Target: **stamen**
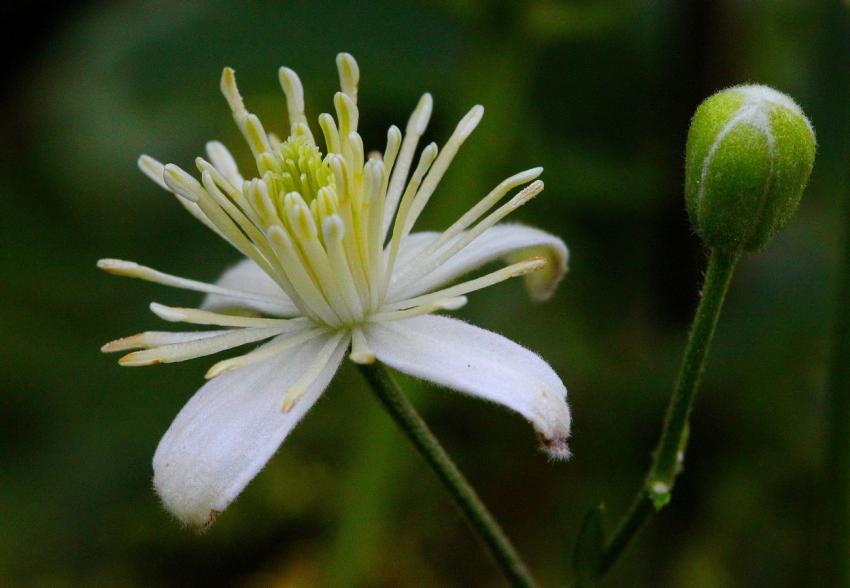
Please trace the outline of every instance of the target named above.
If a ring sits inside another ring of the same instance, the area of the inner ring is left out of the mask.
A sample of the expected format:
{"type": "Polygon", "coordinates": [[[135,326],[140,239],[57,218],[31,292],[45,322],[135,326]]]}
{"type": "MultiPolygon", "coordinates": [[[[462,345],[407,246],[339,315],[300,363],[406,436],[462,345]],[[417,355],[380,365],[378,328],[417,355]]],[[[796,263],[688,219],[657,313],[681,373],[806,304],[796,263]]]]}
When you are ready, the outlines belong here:
{"type": "Polygon", "coordinates": [[[232,68],[228,67],[223,69],[220,85],[221,91],[229,105],[234,119],[255,157],[265,151],[269,151],[271,147],[268,137],[257,116],[248,112],[244,105],[244,101],[238,90],[235,78],[235,73],[232,68]]]}
{"type": "Polygon", "coordinates": [[[399,289],[401,289],[429,274],[462,250],[485,231],[497,223],[509,214],[532,199],[542,191],[544,186],[543,181],[537,180],[518,193],[510,200],[482,220],[449,247],[437,255],[423,261],[423,254],[417,254],[407,267],[413,268],[402,273],[398,278],[399,289]]]}
{"type": "MultiPolygon", "coordinates": [[[[285,272],[280,269],[280,262],[276,253],[270,245],[267,238],[261,233],[252,220],[248,219],[237,207],[220,192],[209,171],[204,171],[202,178],[208,194],[212,197],[217,205],[224,211],[227,218],[235,220],[241,232],[237,233],[237,238],[247,235],[249,239],[244,240],[245,246],[255,248],[256,255],[266,260],[265,265],[259,264],[274,280],[299,309],[304,309],[304,303],[295,290],[285,272]]],[[[265,184],[257,181],[252,184],[261,194],[265,184]]]]}
{"type": "Polygon", "coordinates": [[[435,143],[431,143],[422,152],[420,160],[406,189],[396,218],[390,243],[388,257],[385,266],[382,288],[382,298],[385,297],[393,271],[398,252],[403,236],[403,229],[411,201],[415,194],[423,177],[436,157],[438,150],[435,143]]]}
{"type": "Polygon", "coordinates": [[[255,350],[240,356],[221,361],[211,366],[205,375],[205,379],[210,379],[229,371],[239,368],[254,364],[258,362],[281,352],[289,348],[306,342],[325,332],[323,329],[310,329],[294,335],[281,341],[273,341],[255,350]]]}
{"type": "MultiPolygon", "coordinates": [[[[363,170],[365,158],[364,144],[361,136],[357,132],[353,131],[347,135],[348,154],[347,161],[353,173],[349,174],[350,179],[356,181],[359,173],[363,170]]],[[[354,184],[351,189],[355,196],[360,192],[354,184]]]]}
{"type": "Polygon", "coordinates": [[[355,59],[349,53],[339,53],[336,58],[336,62],[339,74],[340,84],[342,91],[356,104],[359,79],[360,75],[358,65],[355,59]]]}
{"type": "Polygon", "coordinates": [[[185,343],[218,336],[232,332],[229,328],[221,330],[186,332],[149,331],[111,341],[103,345],[100,350],[105,353],[109,353],[134,349],[144,349],[180,343],[185,343]]]}
{"type": "Polygon", "coordinates": [[[338,215],[334,214],[327,217],[323,222],[323,236],[331,268],[335,281],[339,284],[341,293],[356,320],[361,320],[365,311],[355,286],[355,283],[343,247],[345,229],[342,221],[338,215]]]}
{"type": "Polygon", "coordinates": [[[334,97],[334,104],[337,116],[339,122],[340,136],[345,137],[351,133],[357,131],[359,112],[355,103],[350,96],[341,92],[337,92],[334,97]]]}
{"type": "Polygon", "coordinates": [[[425,252],[426,257],[477,220],[480,216],[488,211],[512,189],[536,179],[543,171],[543,167],[536,167],[507,178],[502,182],[440,235],[428,248],[425,252]]]}
{"type": "Polygon", "coordinates": [[[403,309],[428,303],[433,300],[464,295],[474,291],[482,289],[511,278],[523,275],[543,268],[547,262],[544,257],[534,257],[505,267],[484,276],[427,294],[386,304],[383,308],[390,309],[403,309]]]}
{"type": "Polygon", "coordinates": [[[170,322],[183,322],[192,324],[211,325],[230,327],[281,327],[286,331],[302,328],[310,323],[310,319],[302,317],[287,319],[281,319],[250,317],[217,313],[193,308],[171,307],[154,302],[150,304],[150,310],[160,318],[170,322]]]}
{"type": "Polygon", "coordinates": [[[294,129],[295,125],[299,123],[307,123],[304,111],[304,103],[303,86],[297,74],[289,68],[282,66],[279,70],[279,82],[285,94],[286,98],[290,126],[294,129]]]}
{"type": "Polygon", "coordinates": [[[279,174],[283,172],[280,159],[275,155],[269,152],[265,152],[260,154],[257,158],[257,167],[260,174],[262,175],[268,172],[279,174]]]}
{"type": "Polygon", "coordinates": [[[340,136],[335,121],[331,115],[327,113],[322,113],[319,117],[319,124],[323,132],[326,146],[326,150],[328,154],[333,153],[341,153],[341,149],[340,136]]]}
{"type": "MultiPolygon", "coordinates": [[[[167,185],[176,193],[183,191],[197,198],[197,204],[209,220],[215,225],[226,240],[244,255],[252,259],[280,284],[282,288],[287,289],[277,271],[250,240],[245,235],[198,182],[193,177],[174,165],[168,163],[165,167],[164,179],[167,185]]],[[[188,199],[188,195],[181,194],[188,199]]]]}
{"type": "Polygon", "coordinates": [[[300,122],[292,125],[291,136],[295,138],[301,138],[311,145],[315,145],[315,141],[311,131],[307,122],[300,122]]]}
{"type": "Polygon", "coordinates": [[[206,192],[214,201],[250,240],[253,246],[257,248],[269,261],[274,261],[275,257],[264,236],[254,223],[254,221],[245,216],[241,208],[237,206],[221,192],[208,169],[202,172],[202,182],[206,192]]]}
{"type": "Polygon", "coordinates": [[[383,224],[382,241],[386,236],[391,224],[404,189],[405,183],[413,161],[419,139],[427,127],[433,107],[433,100],[430,94],[426,93],[420,99],[409,119],[407,124],[404,138],[387,191],[383,224]]]}
{"type": "Polygon", "coordinates": [[[180,277],[162,272],[149,267],[140,265],[134,262],[115,259],[102,259],[97,262],[97,267],[113,275],[135,278],[176,288],[219,295],[244,300],[250,300],[267,304],[280,306],[281,310],[286,309],[281,300],[245,291],[230,289],[207,283],[180,277]]]}
{"type": "Polygon", "coordinates": [[[276,336],[282,331],[282,327],[268,327],[266,328],[258,328],[240,329],[216,336],[183,343],[177,343],[130,353],[119,359],[119,365],[134,367],[177,362],[217,353],[224,350],[276,336]]]}
{"type": "Polygon", "coordinates": [[[371,185],[364,185],[367,179],[363,163],[363,149],[362,138],[355,132],[349,134],[348,141],[349,164],[354,173],[347,174],[351,183],[350,190],[352,197],[349,203],[351,210],[351,223],[346,225],[351,227],[350,235],[352,235],[355,249],[349,253],[355,258],[354,264],[361,268],[364,278],[364,305],[368,307],[370,298],[370,288],[373,271],[370,265],[369,244],[369,208],[372,204],[373,192],[371,185]]]}
{"type": "Polygon", "coordinates": [[[343,250],[363,308],[367,306],[370,299],[367,275],[361,258],[356,227],[351,208],[351,199],[347,184],[347,173],[344,159],[339,156],[332,156],[328,159],[335,178],[335,187],[338,191],[339,197],[339,214],[344,226],[349,228],[343,233],[344,243],[343,250]]]}
{"type": "Polygon", "coordinates": [[[464,306],[468,300],[466,296],[458,296],[456,297],[440,298],[402,310],[389,311],[375,314],[370,317],[371,321],[375,322],[399,320],[432,313],[441,310],[456,310],[464,306]]]}
{"type": "MultiPolygon", "coordinates": [[[[146,175],[161,187],[170,193],[174,194],[172,190],[167,186],[163,178],[164,174],[164,165],[153,158],[143,154],[137,161],[139,169],[146,175]]],[[[177,201],[194,217],[214,232],[224,239],[226,239],[219,229],[211,222],[195,203],[187,201],[185,198],[180,197],[175,194],[177,201]]]]}
{"type": "Polygon", "coordinates": [[[264,229],[274,224],[278,224],[282,222],[274,205],[271,199],[267,182],[256,178],[244,184],[243,192],[247,194],[254,209],[256,211],[260,226],[264,229]]]}
{"type": "Polygon", "coordinates": [[[349,358],[354,362],[360,364],[372,364],[376,361],[376,356],[369,347],[365,337],[361,328],[356,327],[352,329],[352,349],[349,358]]]}
{"type": "Polygon", "coordinates": [[[192,176],[174,164],[166,164],[164,167],[163,179],[168,189],[191,202],[197,202],[204,194],[204,190],[200,183],[192,176]]]}
{"type": "Polygon", "coordinates": [[[367,238],[366,246],[369,258],[371,307],[375,309],[378,305],[381,292],[381,286],[383,281],[381,257],[383,252],[381,228],[384,201],[381,192],[384,175],[384,164],[379,160],[371,160],[364,169],[366,178],[364,192],[367,196],[368,208],[368,218],[364,220],[364,234],[367,238]]]}
{"type": "Polygon", "coordinates": [[[236,186],[243,186],[244,182],[239,175],[240,180],[238,184],[234,184],[219,170],[214,165],[200,157],[196,157],[195,161],[197,169],[202,173],[207,172],[209,173],[213,181],[219,189],[224,191],[231,201],[237,205],[245,215],[249,217],[254,224],[259,226],[259,221],[254,213],[254,209],[247,200],[243,191],[239,190],[236,186]]]}
{"type": "Polygon", "coordinates": [[[211,162],[215,169],[233,186],[241,186],[244,180],[239,171],[235,160],[229,150],[220,141],[209,141],[206,145],[206,151],[211,162]]]}
{"type": "Polygon", "coordinates": [[[220,85],[221,91],[225,98],[240,129],[242,129],[242,121],[249,114],[244,105],[244,102],[238,90],[235,78],[235,71],[228,66],[223,69],[220,85]]]}
{"type": "Polygon", "coordinates": [[[249,114],[245,119],[243,132],[252,152],[255,157],[259,156],[261,153],[271,151],[271,145],[268,139],[268,136],[259,119],[255,114],[249,114]]]}
{"type": "Polygon", "coordinates": [[[350,322],[353,318],[353,309],[349,307],[340,289],[340,285],[333,274],[327,254],[318,239],[317,230],[313,216],[305,204],[301,202],[294,209],[296,218],[291,220],[292,225],[298,228],[295,232],[298,243],[308,265],[312,270],[323,293],[330,301],[333,308],[344,322],[350,322]]]}
{"type": "Polygon", "coordinates": [[[267,232],[273,246],[281,259],[283,269],[294,288],[306,305],[308,310],[326,324],[333,325],[339,325],[341,320],[328,303],[324,296],[307,272],[293,245],[292,240],[282,225],[273,225],[267,232]]]}
{"type": "MultiPolygon", "coordinates": [[[[387,135],[387,144],[383,155],[384,167],[384,176],[382,186],[382,197],[386,196],[390,175],[393,168],[400,149],[402,138],[401,131],[393,124],[389,129],[387,135]]],[[[382,243],[384,239],[384,231],[382,225],[381,236],[382,243]]]]}
{"type": "Polygon", "coordinates": [[[329,340],[317,355],[313,363],[309,366],[305,372],[284,394],[281,406],[281,410],[285,413],[290,411],[301,397],[305,394],[321,373],[324,368],[343,339],[346,333],[340,333],[329,340]]]}
{"type": "Polygon", "coordinates": [[[319,215],[318,220],[320,224],[324,222],[324,219],[331,215],[337,214],[339,209],[339,201],[334,187],[329,186],[319,190],[319,193],[316,202],[317,210],[319,215]]]}
{"type": "Polygon", "coordinates": [[[138,158],[137,163],[140,170],[158,185],[162,188],[170,192],[171,191],[165,183],[163,179],[164,165],[155,159],[147,155],[143,155],[138,158]]]}
{"type": "Polygon", "coordinates": [[[417,193],[411,206],[411,210],[405,224],[404,231],[405,235],[409,233],[449,166],[460,147],[478,125],[484,113],[484,108],[477,104],[461,119],[452,135],[444,147],[425,178],[420,189],[417,193]]]}

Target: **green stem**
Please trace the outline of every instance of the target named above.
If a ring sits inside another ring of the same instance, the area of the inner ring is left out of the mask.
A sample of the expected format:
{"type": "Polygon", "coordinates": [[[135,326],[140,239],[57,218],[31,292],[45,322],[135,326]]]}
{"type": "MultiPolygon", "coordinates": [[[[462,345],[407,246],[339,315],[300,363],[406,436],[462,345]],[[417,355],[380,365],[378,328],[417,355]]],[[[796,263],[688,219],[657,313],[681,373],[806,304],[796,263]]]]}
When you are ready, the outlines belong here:
{"type": "Polygon", "coordinates": [[[827,468],[828,473],[830,546],[829,554],[832,571],[832,586],[850,587],[850,301],[850,229],[850,199],[844,206],[845,227],[843,237],[844,249],[839,267],[839,284],[833,345],[834,345],[829,386],[827,468]]]}
{"type": "Polygon", "coordinates": [[[429,464],[446,487],[459,508],[495,559],[511,586],[529,588],[536,585],[523,561],[499,525],[412,405],[384,364],[376,363],[371,365],[360,365],[361,371],[386,409],[411,442],[429,464]]]}
{"type": "Polygon", "coordinates": [[[700,302],[695,314],[676,385],[669,404],[660,440],[654,455],[654,459],[644,484],[634,499],[631,506],[605,545],[599,573],[599,578],[611,568],[636,534],[655,511],[664,506],[669,500],[676,477],[680,471],[686,447],[689,417],[721,310],[740,252],[713,250],[710,255],[700,302]]]}

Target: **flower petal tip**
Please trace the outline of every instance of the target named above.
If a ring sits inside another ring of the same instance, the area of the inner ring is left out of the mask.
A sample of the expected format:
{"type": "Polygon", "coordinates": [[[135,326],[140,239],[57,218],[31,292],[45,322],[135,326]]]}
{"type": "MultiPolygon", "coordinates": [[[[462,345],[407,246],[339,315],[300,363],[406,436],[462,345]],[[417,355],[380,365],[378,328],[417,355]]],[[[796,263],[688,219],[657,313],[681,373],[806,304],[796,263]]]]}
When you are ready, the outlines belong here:
{"type": "MultiPolygon", "coordinates": [[[[217,520],[223,511],[221,510],[210,509],[207,513],[196,517],[188,518],[184,518],[180,516],[175,512],[169,511],[180,522],[181,526],[198,534],[202,534],[208,531],[217,520]]],[[[167,511],[168,506],[164,505],[167,511]]]]}
{"type": "Polygon", "coordinates": [[[524,277],[525,285],[531,299],[542,302],[552,298],[559,284],[568,271],[568,252],[564,246],[561,251],[553,250],[546,252],[540,250],[547,262],[544,266],[539,267],[544,271],[529,272],[524,277]]]}
{"type": "Polygon", "coordinates": [[[207,488],[194,484],[191,476],[187,477],[180,467],[179,462],[158,460],[155,454],[154,461],[153,490],[159,498],[163,509],[175,518],[183,528],[202,533],[208,530],[223,512],[231,501],[220,496],[216,496],[207,488]]]}
{"type": "Polygon", "coordinates": [[[552,461],[564,461],[569,459],[572,456],[567,443],[567,437],[547,438],[543,436],[540,436],[541,448],[549,457],[552,461]]]}
{"type": "Polygon", "coordinates": [[[207,516],[207,518],[203,525],[192,527],[196,532],[201,533],[206,532],[218,518],[222,513],[222,511],[216,510],[210,510],[207,516]]]}

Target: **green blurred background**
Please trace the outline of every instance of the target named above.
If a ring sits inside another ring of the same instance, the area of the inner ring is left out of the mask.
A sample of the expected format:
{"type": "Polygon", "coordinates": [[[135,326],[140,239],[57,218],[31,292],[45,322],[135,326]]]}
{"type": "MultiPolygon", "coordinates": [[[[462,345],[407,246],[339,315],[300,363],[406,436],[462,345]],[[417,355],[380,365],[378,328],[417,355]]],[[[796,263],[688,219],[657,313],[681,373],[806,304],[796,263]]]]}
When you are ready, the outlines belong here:
{"type": "Polygon", "coordinates": [[[387,126],[404,123],[421,92],[431,90],[437,103],[427,139],[443,143],[460,115],[477,102],[488,108],[483,123],[463,149],[422,220],[422,227],[443,227],[506,175],[543,164],[546,192],[514,217],[561,235],[572,250],[571,271],[553,300],[531,304],[516,281],[475,296],[460,315],[539,351],[566,380],[574,417],[573,460],[549,464],[523,420],[493,406],[403,379],[418,406],[513,538],[544,586],[568,581],[570,554],[583,513],[602,499],[617,517],[637,488],[658,434],[704,267],[704,254],[687,221],[681,192],[683,149],[689,117],[701,99],[727,85],[748,81],[770,84],[797,98],[818,131],[819,151],[812,182],[796,218],[763,252],[746,258],[732,286],[693,421],[690,452],[672,504],[646,528],[603,586],[816,586],[823,563],[825,395],[850,139],[850,26],[845,6],[836,1],[794,0],[447,2],[86,2],[32,16],[5,7],[4,23],[24,40],[6,54],[0,139],[0,584],[9,586],[500,586],[499,574],[430,472],[378,406],[356,370],[345,365],[323,399],[236,503],[202,536],[183,530],[161,509],[151,489],[151,455],[175,413],[201,383],[210,359],[146,369],[123,369],[97,349],[106,340],[161,326],[146,303],[196,304],[197,295],[103,275],[94,266],[99,256],[131,259],[180,275],[210,280],[238,257],[135,169],[140,152],[188,167],[210,137],[226,141],[247,167],[249,158],[217,88],[222,65],[235,67],[246,102],[274,131],[285,128],[285,108],[275,69],[284,63],[302,75],[311,119],[332,107],[337,51],[353,52],[361,65],[361,126],[367,147],[382,148],[387,126]]]}

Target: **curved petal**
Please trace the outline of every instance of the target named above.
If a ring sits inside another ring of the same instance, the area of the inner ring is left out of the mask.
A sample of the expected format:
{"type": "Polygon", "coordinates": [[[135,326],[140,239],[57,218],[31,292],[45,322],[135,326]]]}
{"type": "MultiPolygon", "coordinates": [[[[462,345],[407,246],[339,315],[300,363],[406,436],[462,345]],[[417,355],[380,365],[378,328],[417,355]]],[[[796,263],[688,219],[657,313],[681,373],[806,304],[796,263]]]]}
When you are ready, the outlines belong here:
{"type": "MultiPolygon", "coordinates": [[[[568,253],[567,247],[561,239],[538,229],[518,224],[499,224],[486,230],[462,250],[429,274],[409,285],[402,284],[390,289],[389,300],[396,300],[425,293],[457,278],[489,262],[502,258],[511,263],[534,256],[542,256],[549,262],[544,269],[524,276],[526,287],[533,298],[542,300],[550,297],[567,269],[568,253]]],[[[423,252],[440,234],[433,232],[412,233],[401,244],[396,264],[397,274],[416,261],[417,254],[423,252]]],[[[463,232],[455,240],[463,238],[463,232]]]]}
{"type": "Polygon", "coordinates": [[[321,395],[339,366],[347,345],[347,341],[329,333],[257,364],[223,374],[202,386],[181,410],[161,440],[153,458],[154,486],[166,509],[187,525],[203,528],[211,524],[216,518],[262,468],[284,439],[321,395]],[[316,366],[316,359],[337,340],[324,364],[289,411],[283,413],[281,406],[284,392],[303,381],[303,376],[316,366]]]}
{"type": "Polygon", "coordinates": [[[294,316],[301,313],[292,301],[270,277],[252,260],[246,258],[227,269],[215,283],[221,287],[247,292],[269,298],[269,302],[242,299],[216,294],[207,294],[200,308],[211,310],[234,309],[232,308],[249,309],[264,314],[280,316],[294,316]]]}
{"type": "Polygon", "coordinates": [[[569,435],[571,418],[566,401],[566,388],[552,368],[536,354],[501,336],[455,319],[430,315],[403,320],[368,325],[365,330],[368,346],[379,360],[405,373],[500,404],[520,414],[530,421],[540,436],[545,449],[550,456],[562,459],[569,456],[566,442],[569,435]]]}

